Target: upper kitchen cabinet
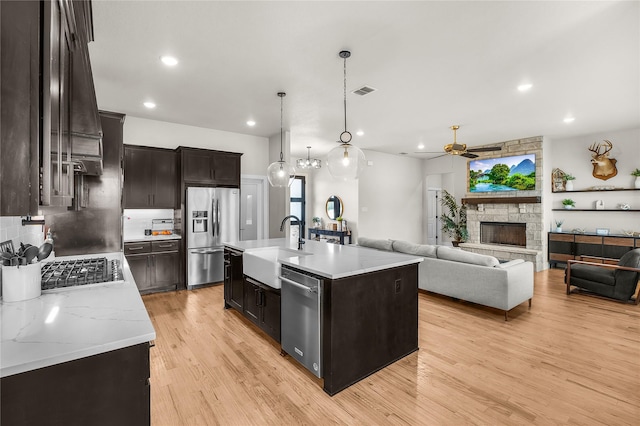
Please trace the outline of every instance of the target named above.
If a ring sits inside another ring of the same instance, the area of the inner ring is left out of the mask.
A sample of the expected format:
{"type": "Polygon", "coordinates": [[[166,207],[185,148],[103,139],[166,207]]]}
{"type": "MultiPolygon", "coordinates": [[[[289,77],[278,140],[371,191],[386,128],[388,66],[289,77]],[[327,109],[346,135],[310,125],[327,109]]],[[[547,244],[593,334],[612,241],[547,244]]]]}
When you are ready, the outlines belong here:
{"type": "Polygon", "coordinates": [[[0,179],[2,186],[0,193],[0,216],[15,216],[31,214],[37,214],[39,189],[39,101],[40,79],[39,75],[40,23],[40,6],[38,2],[0,1],[0,30],[1,34],[0,59],[0,179]]]}
{"type": "Polygon", "coordinates": [[[240,187],[240,162],[242,154],[191,148],[179,147],[179,152],[181,152],[182,176],[183,183],[190,183],[211,185],[215,186],[236,187],[240,187]]]}
{"type": "Polygon", "coordinates": [[[38,205],[68,207],[73,204],[76,174],[98,175],[102,173],[102,135],[89,60],[87,43],[93,39],[91,1],[71,0],[50,1],[0,1],[0,29],[2,34],[0,68],[1,95],[0,100],[0,176],[2,183],[0,198],[0,215],[19,215],[38,214],[38,205]]]}
{"type": "Polygon", "coordinates": [[[178,208],[178,200],[177,196],[179,183],[177,172],[177,162],[178,154],[172,150],[126,145],[125,149],[124,172],[124,208],[164,208],[171,209],[178,208]]]}

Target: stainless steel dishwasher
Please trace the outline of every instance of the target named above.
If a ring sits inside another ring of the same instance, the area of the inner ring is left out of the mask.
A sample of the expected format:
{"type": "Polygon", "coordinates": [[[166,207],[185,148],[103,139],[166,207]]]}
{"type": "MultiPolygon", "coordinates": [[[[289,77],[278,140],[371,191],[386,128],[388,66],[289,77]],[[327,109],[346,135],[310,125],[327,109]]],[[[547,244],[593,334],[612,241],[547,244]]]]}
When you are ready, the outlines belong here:
{"type": "Polygon", "coordinates": [[[280,275],[281,287],[281,345],[283,350],[300,363],[317,377],[322,377],[321,338],[321,298],[323,280],[282,266],[280,275]]]}

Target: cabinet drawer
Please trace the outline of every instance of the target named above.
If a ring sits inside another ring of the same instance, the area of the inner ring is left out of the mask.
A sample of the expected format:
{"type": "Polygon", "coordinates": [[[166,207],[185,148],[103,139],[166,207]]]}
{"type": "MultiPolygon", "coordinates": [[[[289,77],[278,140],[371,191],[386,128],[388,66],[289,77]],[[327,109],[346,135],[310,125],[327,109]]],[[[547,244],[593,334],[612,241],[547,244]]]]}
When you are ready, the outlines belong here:
{"type": "Polygon", "coordinates": [[[151,253],[151,242],[139,242],[135,243],[124,243],[124,255],[131,255],[147,253],[151,253]]]}
{"type": "Polygon", "coordinates": [[[606,245],[610,245],[628,247],[632,247],[634,246],[633,242],[633,238],[615,237],[604,237],[604,244],[606,245]]]}
{"type": "Polygon", "coordinates": [[[573,242],[574,240],[574,235],[572,234],[556,234],[553,233],[549,234],[549,240],[552,241],[556,241],[573,242]]]}
{"type": "Polygon", "coordinates": [[[570,254],[549,253],[549,259],[555,261],[565,262],[568,260],[574,260],[574,256],[570,254]]]}
{"type": "Polygon", "coordinates": [[[602,244],[602,237],[598,236],[597,236],[576,235],[575,238],[575,242],[578,243],[598,244],[602,244]]]}
{"type": "Polygon", "coordinates": [[[153,252],[174,251],[178,251],[181,243],[177,240],[167,240],[165,241],[157,241],[151,242],[153,252]]]}

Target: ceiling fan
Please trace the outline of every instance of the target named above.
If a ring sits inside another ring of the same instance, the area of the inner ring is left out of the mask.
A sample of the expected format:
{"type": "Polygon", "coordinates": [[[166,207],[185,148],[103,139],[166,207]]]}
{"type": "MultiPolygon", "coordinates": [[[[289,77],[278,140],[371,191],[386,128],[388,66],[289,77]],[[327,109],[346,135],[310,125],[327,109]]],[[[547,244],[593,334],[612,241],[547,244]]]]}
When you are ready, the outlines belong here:
{"type": "MultiPolygon", "coordinates": [[[[445,155],[457,155],[468,158],[476,158],[479,156],[473,153],[477,152],[484,152],[497,151],[502,150],[500,146],[487,147],[471,148],[467,148],[467,144],[461,144],[457,143],[456,134],[457,130],[461,127],[458,125],[454,125],[449,128],[452,129],[454,133],[454,139],[453,143],[445,145],[443,148],[445,154],[432,158],[438,158],[445,155]]],[[[438,152],[433,152],[417,151],[416,154],[432,154],[438,152]]]]}

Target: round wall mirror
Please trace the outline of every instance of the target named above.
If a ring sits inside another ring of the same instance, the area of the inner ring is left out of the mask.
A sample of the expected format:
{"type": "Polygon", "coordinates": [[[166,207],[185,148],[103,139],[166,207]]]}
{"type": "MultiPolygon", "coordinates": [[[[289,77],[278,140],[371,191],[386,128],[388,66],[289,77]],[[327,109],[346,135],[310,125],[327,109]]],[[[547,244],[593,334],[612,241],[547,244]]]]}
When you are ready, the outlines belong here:
{"type": "Polygon", "coordinates": [[[328,198],[326,205],[326,211],[328,216],[331,220],[335,220],[343,214],[343,201],[337,196],[333,195],[328,198]]]}

